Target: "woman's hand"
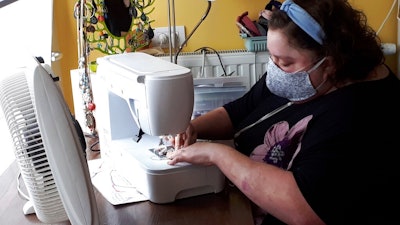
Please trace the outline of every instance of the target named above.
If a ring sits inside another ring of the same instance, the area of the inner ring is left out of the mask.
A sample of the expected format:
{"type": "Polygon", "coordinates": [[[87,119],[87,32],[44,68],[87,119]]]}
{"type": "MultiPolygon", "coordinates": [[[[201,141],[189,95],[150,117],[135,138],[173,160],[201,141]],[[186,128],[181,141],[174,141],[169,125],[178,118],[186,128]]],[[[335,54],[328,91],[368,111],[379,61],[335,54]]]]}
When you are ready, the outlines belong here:
{"type": "Polygon", "coordinates": [[[208,142],[197,142],[182,148],[176,149],[173,151],[167,153],[167,158],[169,158],[168,164],[173,165],[179,162],[186,162],[194,164],[205,165],[210,165],[214,164],[212,160],[213,154],[218,150],[218,146],[221,146],[221,144],[214,143],[208,142]]]}
{"type": "Polygon", "coordinates": [[[175,150],[185,147],[186,147],[196,142],[197,138],[197,133],[194,128],[192,124],[193,123],[190,123],[185,132],[174,136],[171,135],[166,137],[167,141],[171,143],[172,146],[174,146],[175,150]]]}

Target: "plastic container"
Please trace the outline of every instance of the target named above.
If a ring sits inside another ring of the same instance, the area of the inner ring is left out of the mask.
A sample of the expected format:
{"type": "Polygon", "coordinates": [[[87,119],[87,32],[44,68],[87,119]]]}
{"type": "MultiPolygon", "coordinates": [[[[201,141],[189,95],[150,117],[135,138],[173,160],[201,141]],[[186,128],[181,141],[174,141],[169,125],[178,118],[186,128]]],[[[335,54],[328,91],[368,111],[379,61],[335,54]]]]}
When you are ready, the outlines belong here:
{"type": "Polygon", "coordinates": [[[236,87],[195,87],[193,118],[195,118],[225,104],[238,98],[245,94],[246,90],[246,86],[238,86],[236,87]]]}
{"type": "Polygon", "coordinates": [[[252,52],[267,51],[267,37],[265,36],[258,36],[254,37],[247,37],[243,38],[245,42],[245,47],[248,51],[252,52]]]}

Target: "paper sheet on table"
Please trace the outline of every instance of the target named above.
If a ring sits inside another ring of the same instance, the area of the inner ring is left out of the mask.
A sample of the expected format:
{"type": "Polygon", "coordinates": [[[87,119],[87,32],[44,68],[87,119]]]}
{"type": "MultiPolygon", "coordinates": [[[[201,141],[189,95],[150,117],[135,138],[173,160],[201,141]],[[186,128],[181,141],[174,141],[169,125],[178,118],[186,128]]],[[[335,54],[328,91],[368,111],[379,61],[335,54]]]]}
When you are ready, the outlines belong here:
{"type": "Polygon", "coordinates": [[[149,200],[150,199],[138,192],[134,185],[126,179],[117,171],[112,169],[105,165],[104,161],[101,159],[96,159],[94,160],[89,160],[88,163],[89,170],[92,183],[96,188],[103,196],[108,201],[113,205],[117,205],[129,203],[149,200]]]}

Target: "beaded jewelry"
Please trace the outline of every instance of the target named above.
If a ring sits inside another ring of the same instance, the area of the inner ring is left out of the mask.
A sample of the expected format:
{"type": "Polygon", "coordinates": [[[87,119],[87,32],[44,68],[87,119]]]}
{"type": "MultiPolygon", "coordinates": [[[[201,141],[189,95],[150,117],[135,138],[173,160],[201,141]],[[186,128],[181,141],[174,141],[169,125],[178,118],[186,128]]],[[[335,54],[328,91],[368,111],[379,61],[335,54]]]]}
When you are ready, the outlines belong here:
{"type": "Polygon", "coordinates": [[[74,15],[77,20],[78,42],[78,61],[80,77],[79,86],[81,90],[83,107],[85,118],[85,124],[90,130],[92,135],[97,135],[95,118],[93,112],[95,110],[96,106],[93,101],[93,97],[91,84],[88,66],[89,47],[86,38],[86,34],[85,30],[87,18],[93,17],[95,11],[91,11],[92,7],[88,6],[85,0],[77,1],[74,8],[74,15]]]}

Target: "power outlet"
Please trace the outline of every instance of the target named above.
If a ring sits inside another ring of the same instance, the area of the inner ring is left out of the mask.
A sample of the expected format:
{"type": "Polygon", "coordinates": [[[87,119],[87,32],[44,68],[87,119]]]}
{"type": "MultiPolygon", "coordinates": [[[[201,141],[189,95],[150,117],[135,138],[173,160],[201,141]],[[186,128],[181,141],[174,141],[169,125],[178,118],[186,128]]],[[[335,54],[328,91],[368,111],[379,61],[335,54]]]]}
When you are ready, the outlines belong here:
{"type": "Polygon", "coordinates": [[[382,43],[381,46],[381,48],[384,54],[387,55],[392,55],[396,54],[396,44],[394,43],[382,43]]]}
{"type": "MultiPolygon", "coordinates": [[[[154,36],[152,40],[152,46],[154,47],[169,48],[169,43],[170,37],[169,28],[167,27],[157,27],[159,28],[154,28],[154,36]]],[[[173,34],[173,28],[171,28],[171,40],[176,37],[176,43],[180,45],[176,47],[178,47],[182,45],[185,40],[186,36],[185,35],[185,30],[184,26],[177,26],[175,27],[176,35],[173,34]]],[[[175,48],[175,43],[173,40],[172,42],[172,47],[175,48]]]]}

